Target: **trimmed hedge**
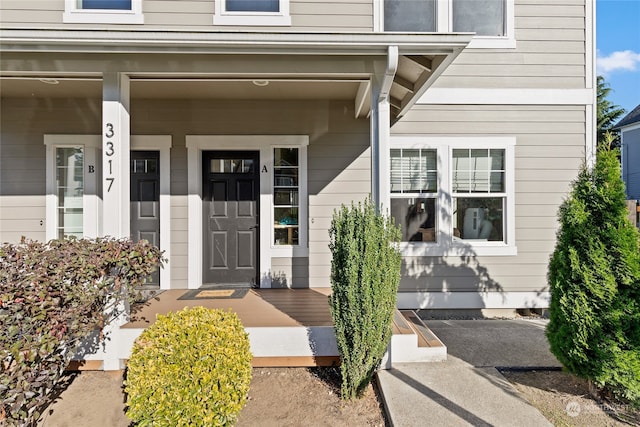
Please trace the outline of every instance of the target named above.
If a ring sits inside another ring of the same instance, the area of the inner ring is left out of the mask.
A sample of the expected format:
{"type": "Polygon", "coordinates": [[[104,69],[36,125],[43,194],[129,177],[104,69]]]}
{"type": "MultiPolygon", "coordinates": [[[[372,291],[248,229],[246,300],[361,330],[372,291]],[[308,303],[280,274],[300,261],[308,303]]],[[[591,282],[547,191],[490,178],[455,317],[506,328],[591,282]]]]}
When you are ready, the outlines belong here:
{"type": "Polygon", "coordinates": [[[136,341],[127,368],[126,388],[127,398],[127,416],[140,426],[226,426],[234,424],[240,411],[246,402],[251,378],[252,362],[248,336],[236,314],[230,311],[193,307],[165,315],[159,315],[155,323],[145,330],[136,341]]]}
{"type": "Polygon", "coordinates": [[[116,317],[124,303],[132,303],[138,296],[135,291],[163,260],[159,250],[146,241],[135,242],[104,238],[93,240],[54,240],[46,243],[24,240],[19,244],[5,244],[0,247],[0,376],[0,394],[2,401],[0,420],[12,425],[30,425],[36,422],[43,408],[51,401],[51,393],[78,346],[93,332],[100,329],[116,317]]]}
{"type": "Polygon", "coordinates": [[[352,399],[360,396],[373,377],[389,344],[392,332],[392,320],[396,304],[397,294],[400,277],[401,255],[394,242],[400,241],[400,230],[390,218],[377,214],[374,204],[369,200],[349,208],[344,206],[334,213],[330,229],[330,248],[332,253],[331,274],[332,294],[330,298],[330,305],[341,362],[341,395],[343,399],[352,399]]]}

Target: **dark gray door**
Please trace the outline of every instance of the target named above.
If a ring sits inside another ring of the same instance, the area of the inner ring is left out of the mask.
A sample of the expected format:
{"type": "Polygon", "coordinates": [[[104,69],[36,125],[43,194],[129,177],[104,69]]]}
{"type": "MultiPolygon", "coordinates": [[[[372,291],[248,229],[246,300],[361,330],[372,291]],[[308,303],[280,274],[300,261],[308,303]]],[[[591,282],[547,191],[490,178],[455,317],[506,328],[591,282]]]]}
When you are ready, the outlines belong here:
{"type": "Polygon", "coordinates": [[[258,222],[258,193],[259,184],[258,151],[209,151],[203,153],[203,212],[205,237],[203,244],[204,269],[203,276],[203,283],[225,285],[255,285],[257,280],[258,238],[257,226],[258,222]]]}
{"type": "MultiPolygon", "coordinates": [[[[160,176],[159,163],[159,151],[132,151],[130,156],[131,160],[130,187],[130,218],[130,224],[132,239],[137,242],[143,238],[159,248],[160,245],[160,225],[159,180],[160,176]]],[[[159,269],[149,278],[147,284],[159,286],[159,269]]]]}

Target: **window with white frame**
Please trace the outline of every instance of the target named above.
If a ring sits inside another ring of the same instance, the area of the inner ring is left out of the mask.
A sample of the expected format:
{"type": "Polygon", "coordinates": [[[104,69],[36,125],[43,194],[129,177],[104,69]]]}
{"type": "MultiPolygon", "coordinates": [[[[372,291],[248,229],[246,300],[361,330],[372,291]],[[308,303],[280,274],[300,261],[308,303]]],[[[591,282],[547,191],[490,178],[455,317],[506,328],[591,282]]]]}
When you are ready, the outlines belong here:
{"type": "Polygon", "coordinates": [[[516,253],[514,215],[514,154],[515,138],[507,137],[448,138],[392,137],[390,153],[390,192],[389,197],[390,213],[402,231],[402,247],[405,255],[441,255],[467,253],[469,248],[477,255],[511,255],[516,253]]]}
{"type": "Polygon", "coordinates": [[[213,25],[255,26],[291,26],[291,18],[289,12],[289,0],[216,0],[215,5],[215,13],[213,19],[213,25]]]}
{"type": "Polygon", "coordinates": [[[402,241],[417,241],[436,242],[435,232],[437,219],[436,214],[438,184],[437,153],[435,149],[426,149],[400,148],[391,150],[390,155],[390,212],[396,223],[400,225],[402,230],[402,241]]]}
{"type": "Polygon", "coordinates": [[[65,11],[63,15],[63,22],[68,23],[87,23],[110,24],[144,24],[144,18],[142,12],[142,0],[65,0],[65,11]]]}
{"type": "Polygon", "coordinates": [[[273,216],[274,220],[273,229],[273,244],[277,246],[282,245],[299,245],[300,203],[300,171],[299,148],[283,147],[275,147],[273,153],[274,158],[273,169],[273,216]]]}
{"type": "Polygon", "coordinates": [[[384,0],[381,11],[384,31],[411,32],[472,32],[477,34],[468,47],[505,48],[515,47],[514,23],[514,0],[384,0]]]}
{"type": "Polygon", "coordinates": [[[70,237],[83,238],[83,232],[84,161],[84,147],[55,147],[56,164],[55,171],[55,188],[57,200],[56,207],[56,238],[61,239],[70,237]]]}
{"type": "Polygon", "coordinates": [[[506,202],[505,173],[505,149],[501,148],[494,149],[462,148],[453,148],[452,153],[452,191],[454,238],[458,238],[463,240],[494,241],[504,242],[504,234],[506,202]]]}

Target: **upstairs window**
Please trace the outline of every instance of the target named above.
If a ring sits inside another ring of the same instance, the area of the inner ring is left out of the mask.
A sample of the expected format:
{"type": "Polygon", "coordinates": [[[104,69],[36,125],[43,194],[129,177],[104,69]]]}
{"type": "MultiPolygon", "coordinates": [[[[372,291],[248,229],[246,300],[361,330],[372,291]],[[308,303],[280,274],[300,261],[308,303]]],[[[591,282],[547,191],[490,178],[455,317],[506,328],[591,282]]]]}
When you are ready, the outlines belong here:
{"type": "Polygon", "coordinates": [[[63,22],[68,23],[86,23],[109,24],[144,24],[144,18],[142,12],[142,0],[65,0],[65,11],[63,15],[63,22]]]}
{"type": "Polygon", "coordinates": [[[291,18],[289,14],[289,0],[215,0],[215,13],[213,20],[213,25],[252,26],[291,26],[291,18]]]}
{"type": "Polygon", "coordinates": [[[245,12],[268,13],[276,13],[280,12],[280,0],[225,0],[225,12],[245,12]]]}
{"type": "Polygon", "coordinates": [[[77,9],[89,9],[112,10],[125,10],[130,11],[132,8],[132,0],[77,0],[77,9]]]}
{"type": "Polygon", "coordinates": [[[503,48],[515,48],[514,25],[514,0],[384,0],[382,7],[378,9],[378,13],[382,14],[384,31],[395,32],[438,32],[442,33],[457,32],[469,32],[476,34],[468,47],[503,48]]]}
{"type": "Polygon", "coordinates": [[[487,36],[500,37],[506,35],[505,12],[505,0],[452,0],[452,20],[454,32],[474,32],[479,36],[487,36]]]}
{"type": "Polygon", "coordinates": [[[384,0],[384,19],[385,31],[414,32],[433,32],[437,31],[436,22],[436,0],[417,0],[413,1],[401,0],[384,0]]]}

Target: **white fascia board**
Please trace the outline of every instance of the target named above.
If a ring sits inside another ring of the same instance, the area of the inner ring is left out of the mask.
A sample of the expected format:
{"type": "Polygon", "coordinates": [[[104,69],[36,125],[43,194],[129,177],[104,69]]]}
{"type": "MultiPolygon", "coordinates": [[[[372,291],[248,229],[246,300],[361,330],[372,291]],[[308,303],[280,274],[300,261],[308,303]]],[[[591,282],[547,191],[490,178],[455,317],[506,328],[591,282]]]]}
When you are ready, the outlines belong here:
{"type": "Polygon", "coordinates": [[[527,89],[513,88],[505,89],[483,88],[429,88],[416,104],[421,104],[488,105],[594,105],[593,89],[527,89]]]}
{"type": "Polygon", "coordinates": [[[640,129],[640,121],[627,125],[623,126],[619,128],[618,128],[622,135],[625,132],[629,132],[638,129],[640,129]]]}
{"type": "Polygon", "coordinates": [[[2,29],[0,33],[0,51],[30,52],[135,53],[155,52],[168,53],[214,53],[221,52],[266,54],[264,53],[337,54],[386,55],[389,45],[398,45],[400,55],[450,53],[454,50],[462,50],[471,40],[473,34],[463,33],[431,34],[397,33],[289,33],[245,32],[201,32],[161,31],[91,30],[2,29]]]}

